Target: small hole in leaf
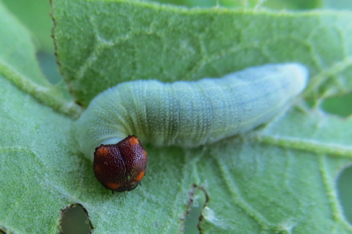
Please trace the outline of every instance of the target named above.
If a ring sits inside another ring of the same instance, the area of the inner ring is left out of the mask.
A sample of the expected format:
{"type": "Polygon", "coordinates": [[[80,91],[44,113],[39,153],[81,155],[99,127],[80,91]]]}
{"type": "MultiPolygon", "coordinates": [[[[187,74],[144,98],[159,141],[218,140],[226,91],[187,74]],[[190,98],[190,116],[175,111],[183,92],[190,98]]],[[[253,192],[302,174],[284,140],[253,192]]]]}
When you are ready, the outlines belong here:
{"type": "Polygon", "coordinates": [[[190,198],[188,206],[188,210],[186,218],[184,222],[184,233],[187,234],[198,234],[199,232],[198,225],[200,221],[199,218],[200,220],[201,213],[203,209],[207,199],[205,192],[202,188],[198,188],[195,184],[194,188],[190,194],[190,198]]]}
{"type": "Polygon", "coordinates": [[[338,188],[339,198],[341,205],[343,209],[344,215],[349,223],[352,224],[352,188],[351,184],[352,178],[352,165],[343,170],[338,179],[338,188]]]}
{"type": "Polygon", "coordinates": [[[352,115],[352,104],[351,106],[352,100],[352,93],[349,93],[349,94],[342,96],[329,98],[324,100],[322,103],[321,107],[327,112],[333,114],[338,115],[342,117],[346,117],[352,115]]]}
{"type": "Polygon", "coordinates": [[[62,210],[61,219],[60,232],[58,233],[63,234],[87,234],[92,232],[93,227],[89,219],[87,211],[84,209],[82,205],[78,204],[74,204],[70,206],[69,206],[62,210]]]}

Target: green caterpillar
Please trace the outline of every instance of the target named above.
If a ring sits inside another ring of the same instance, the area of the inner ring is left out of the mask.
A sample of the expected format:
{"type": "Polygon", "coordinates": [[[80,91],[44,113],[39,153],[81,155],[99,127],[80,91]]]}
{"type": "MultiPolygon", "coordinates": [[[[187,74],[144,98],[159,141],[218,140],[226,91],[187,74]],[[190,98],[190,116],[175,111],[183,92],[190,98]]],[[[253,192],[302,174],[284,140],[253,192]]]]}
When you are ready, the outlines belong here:
{"type": "Polygon", "coordinates": [[[244,70],[226,75],[222,78],[205,78],[198,81],[184,82],[164,83],[154,80],[141,80],[122,83],[103,92],[93,100],[77,122],[77,132],[80,149],[92,161],[95,148],[101,144],[115,144],[129,135],[137,135],[141,142],[148,142],[160,146],[174,145],[184,147],[196,147],[200,145],[213,143],[227,137],[247,131],[270,120],[286,107],[294,97],[298,95],[305,87],[308,79],[308,70],[302,65],[295,63],[288,63],[284,64],[270,64],[248,68],[244,70]]]}

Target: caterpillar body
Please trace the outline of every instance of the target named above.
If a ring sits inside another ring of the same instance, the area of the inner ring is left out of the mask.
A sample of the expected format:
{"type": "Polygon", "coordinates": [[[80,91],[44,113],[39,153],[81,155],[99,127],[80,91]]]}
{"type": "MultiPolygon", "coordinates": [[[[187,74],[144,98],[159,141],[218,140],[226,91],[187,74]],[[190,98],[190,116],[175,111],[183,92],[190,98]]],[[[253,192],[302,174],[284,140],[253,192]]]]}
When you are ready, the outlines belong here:
{"type": "Polygon", "coordinates": [[[216,142],[221,139],[247,131],[270,120],[286,107],[294,97],[298,95],[305,87],[308,79],[308,71],[304,66],[296,63],[288,63],[284,64],[269,64],[250,68],[229,74],[221,78],[205,78],[198,81],[166,83],[154,80],[141,80],[122,83],[105,91],[92,100],[89,106],[76,123],[76,127],[80,149],[89,159],[93,161],[93,153],[96,147],[102,144],[115,144],[129,135],[136,135],[143,142],[148,142],[160,146],[176,145],[187,148],[216,142]]]}
{"type": "Polygon", "coordinates": [[[101,144],[116,143],[129,135],[137,135],[142,142],[150,142],[156,145],[175,145],[183,147],[195,147],[203,144],[212,143],[224,138],[246,131],[268,121],[280,112],[288,103],[291,99],[297,95],[305,88],[308,75],[306,68],[298,64],[291,63],[287,64],[271,64],[257,67],[253,67],[227,75],[220,79],[212,78],[206,78],[193,82],[187,82],[181,81],[173,83],[164,83],[154,80],[141,80],[122,83],[99,94],[92,102],[77,122],[77,130],[80,149],[92,161],[94,149],[101,144]]]}

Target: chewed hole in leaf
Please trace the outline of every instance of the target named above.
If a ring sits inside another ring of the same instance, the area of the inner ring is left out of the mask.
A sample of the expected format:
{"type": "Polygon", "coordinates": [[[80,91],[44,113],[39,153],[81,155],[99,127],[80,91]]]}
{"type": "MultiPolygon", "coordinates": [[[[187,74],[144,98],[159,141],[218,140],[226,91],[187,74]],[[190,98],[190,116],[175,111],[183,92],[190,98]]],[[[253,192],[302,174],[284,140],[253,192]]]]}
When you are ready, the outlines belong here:
{"type": "Polygon", "coordinates": [[[184,229],[184,233],[187,234],[198,234],[199,232],[198,226],[200,221],[201,213],[207,201],[208,200],[207,195],[204,189],[199,187],[195,184],[189,195],[190,195],[188,203],[188,209],[186,213],[185,212],[184,229]]]}
{"type": "Polygon", "coordinates": [[[342,117],[346,117],[352,115],[352,104],[351,106],[352,100],[352,93],[349,93],[349,94],[342,96],[329,98],[323,101],[321,105],[322,108],[327,112],[333,114],[338,115],[342,117]]]}
{"type": "Polygon", "coordinates": [[[73,204],[63,209],[62,209],[60,226],[59,228],[60,232],[58,233],[63,234],[72,234],[76,233],[82,234],[91,233],[94,228],[89,218],[88,213],[84,207],[82,205],[78,204],[73,204]]]}
{"type": "Polygon", "coordinates": [[[339,199],[344,212],[344,214],[349,223],[352,224],[352,188],[351,184],[352,176],[352,165],[343,170],[340,175],[338,179],[338,187],[339,199]]]}

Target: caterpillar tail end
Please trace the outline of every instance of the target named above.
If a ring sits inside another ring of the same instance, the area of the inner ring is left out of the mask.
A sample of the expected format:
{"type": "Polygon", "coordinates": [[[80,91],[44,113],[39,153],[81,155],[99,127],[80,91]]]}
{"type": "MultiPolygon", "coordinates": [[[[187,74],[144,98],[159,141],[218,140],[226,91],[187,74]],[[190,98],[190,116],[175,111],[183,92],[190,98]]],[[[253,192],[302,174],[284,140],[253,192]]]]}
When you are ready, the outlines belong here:
{"type": "Polygon", "coordinates": [[[308,80],[309,76],[309,71],[307,67],[301,64],[297,63],[288,63],[286,64],[285,65],[285,69],[289,76],[293,78],[295,82],[295,86],[296,88],[297,94],[303,91],[307,85],[308,80]]]}

